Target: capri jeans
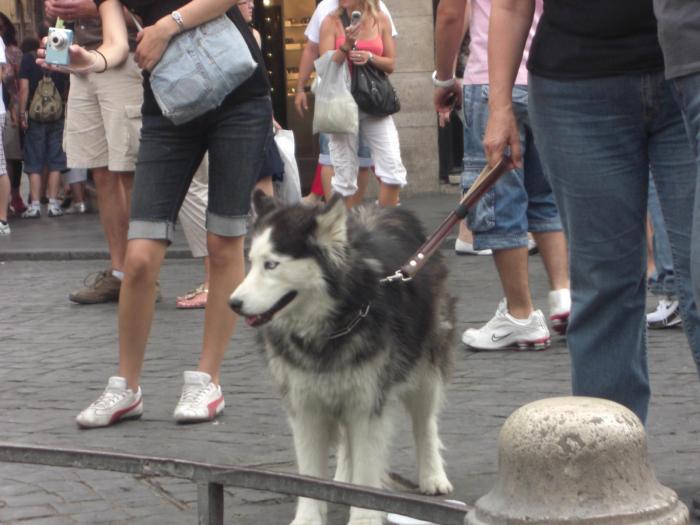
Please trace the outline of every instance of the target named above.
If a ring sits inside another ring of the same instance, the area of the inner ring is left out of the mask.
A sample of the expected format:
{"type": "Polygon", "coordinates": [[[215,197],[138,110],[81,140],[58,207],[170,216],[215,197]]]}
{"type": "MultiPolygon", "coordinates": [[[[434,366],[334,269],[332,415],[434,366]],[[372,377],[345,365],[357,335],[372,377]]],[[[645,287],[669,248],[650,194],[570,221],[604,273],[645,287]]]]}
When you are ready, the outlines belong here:
{"type": "Polygon", "coordinates": [[[357,178],[359,166],[358,153],[360,136],[372,154],[375,173],[382,183],[389,185],[406,186],[406,170],[402,162],[398,132],[391,116],[379,117],[372,116],[360,111],[359,135],[345,134],[330,134],[330,151],[334,172],[332,183],[333,190],[345,197],[353,195],[357,190],[357,178]]]}
{"type": "Polygon", "coordinates": [[[670,83],[661,72],[593,79],[555,80],[530,74],[529,87],[530,115],[542,161],[554,191],[568,241],[572,292],[572,307],[567,339],[572,362],[573,394],[607,398],[625,405],[646,421],[650,393],[646,349],[646,222],[649,172],[653,174],[670,241],[675,272],[676,294],[679,300],[683,325],[696,364],[700,366],[700,320],[691,288],[690,271],[691,218],[696,187],[696,166],[686,135],[680,108],[673,96],[670,83]]]}

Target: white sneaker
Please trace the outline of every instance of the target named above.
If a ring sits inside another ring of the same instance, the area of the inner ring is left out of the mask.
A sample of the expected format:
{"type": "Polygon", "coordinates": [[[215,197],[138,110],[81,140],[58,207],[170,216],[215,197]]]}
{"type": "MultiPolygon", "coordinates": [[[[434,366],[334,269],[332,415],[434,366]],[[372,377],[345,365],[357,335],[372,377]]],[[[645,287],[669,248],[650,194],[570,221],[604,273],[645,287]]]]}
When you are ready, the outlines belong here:
{"type": "Polygon", "coordinates": [[[467,242],[460,240],[462,239],[457,238],[455,242],[455,253],[458,255],[492,255],[492,249],[479,250],[475,250],[472,243],[467,242]]]}
{"type": "Polygon", "coordinates": [[[11,234],[11,229],[8,223],[0,221],[0,236],[9,235],[11,234]]]}
{"type": "Polygon", "coordinates": [[[568,287],[556,290],[550,291],[548,295],[549,311],[549,317],[553,330],[560,335],[564,335],[567,330],[571,307],[571,295],[568,287]]]}
{"type": "Polygon", "coordinates": [[[647,327],[650,329],[658,329],[669,328],[680,325],[682,321],[680,314],[679,302],[668,295],[659,299],[657,307],[655,311],[651,312],[646,315],[647,327]]]}
{"type": "Polygon", "coordinates": [[[528,237],[528,241],[527,246],[528,250],[528,254],[531,255],[537,254],[539,250],[536,242],[533,237],[528,237]]]}
{"type": "Polygon", "coordinates": [[[64,210],[64,213],[68,215],[77,214],[85,214],[87,210],[86,209],[86,204],[83,202],[79,202],[81,203],[76,203],[64,210]]]}
{"type": "Polygon", "coordinates": [[[126,378],[114,376],[109,378],[107,387],[99,398],[77,416],[76,420],[79,426],[86,428],[105,427],[126,419],[140,418],[143,412],[142,393],[140,388],[135,392],[127,387],[126,378]]]}
{"type": "Polygon", "coordinates": [[[59,217],[64,215],[64,211],[61,209],[60,205],[56,204],[52,205],[51,204],[48,206],[47,213],[48,217],[59,217]]]}
{"type": "Polygon", "coordinates": [[[462,342],[470,348],[476,350],[496,350],[505,349],[528,350],[544,350],[550,346],[550,335],[543,314],[540,310],[536,310],[531,313],[528,319],[524,320],[517,319],[508,314],[506,298],[500,302],[494,317],[480,329],[467,329],[462,336],[462,342]]]}
{"type": "Polygon", "coordinates": [[[212,420],[223,411],[225,404],[224,399],[220,385],[216,385],[211,382],[211,376],[205,372],[193,371],[184,371],[184,384],[181,396],[172,416],[178,422],[199,422],[212,420]]]}

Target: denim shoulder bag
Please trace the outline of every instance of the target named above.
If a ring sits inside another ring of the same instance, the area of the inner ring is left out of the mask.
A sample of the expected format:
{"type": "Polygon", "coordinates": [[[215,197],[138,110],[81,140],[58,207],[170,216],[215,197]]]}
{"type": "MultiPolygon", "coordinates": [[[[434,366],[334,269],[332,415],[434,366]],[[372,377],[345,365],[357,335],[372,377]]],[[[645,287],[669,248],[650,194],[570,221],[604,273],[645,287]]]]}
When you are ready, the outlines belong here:
{"type": "MultiPolygon", "coordinates": [[[[177,125],[185,123],[221,105],[226,96],[252,76],[258,65],[252,56],[244,38],[231,20],[224,14],[210,21],[182,33],[172,38],[162,57],[150,73],[150,84],[155,98],[164,116],[177,125]]],[[[130,14],[139,28],[136,18],[130,14]]]]}

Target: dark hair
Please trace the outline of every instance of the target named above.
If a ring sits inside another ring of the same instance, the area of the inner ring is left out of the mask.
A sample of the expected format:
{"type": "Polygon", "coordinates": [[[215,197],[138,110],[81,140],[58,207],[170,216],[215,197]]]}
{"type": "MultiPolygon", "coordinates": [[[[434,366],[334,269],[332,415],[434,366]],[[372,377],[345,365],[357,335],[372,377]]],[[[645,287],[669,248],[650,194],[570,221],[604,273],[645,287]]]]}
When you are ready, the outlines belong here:
{"type": "Polygon", "coordinates": [[[27,53],[36,51],[40,46],[40,42],[38,38],[33,36],[28,36],[23,39],[20,45],[20,48],[23,53],[27,53]]]}
{"type": "Polygon", "coordinates": [[[14,25],[10,20],[4,13],[0,11],[0,21],[3,25],[4,29],[2,33],[2,38],[5,46],[17,46],[17,36],[16,29],[14,25]]]}

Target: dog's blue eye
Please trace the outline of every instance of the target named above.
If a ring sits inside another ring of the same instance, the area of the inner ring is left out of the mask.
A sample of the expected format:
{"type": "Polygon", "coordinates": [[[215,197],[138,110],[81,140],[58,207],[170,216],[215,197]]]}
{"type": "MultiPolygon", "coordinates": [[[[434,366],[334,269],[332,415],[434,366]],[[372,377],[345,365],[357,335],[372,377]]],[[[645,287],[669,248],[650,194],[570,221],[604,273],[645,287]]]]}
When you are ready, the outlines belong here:
{"type": "Polygon", "coordinates": [[[279,264],[278,262],[274,261],[266,261],[264,264],[264,268],[267,270],[272,270],[276,268],[279,264]]]}

